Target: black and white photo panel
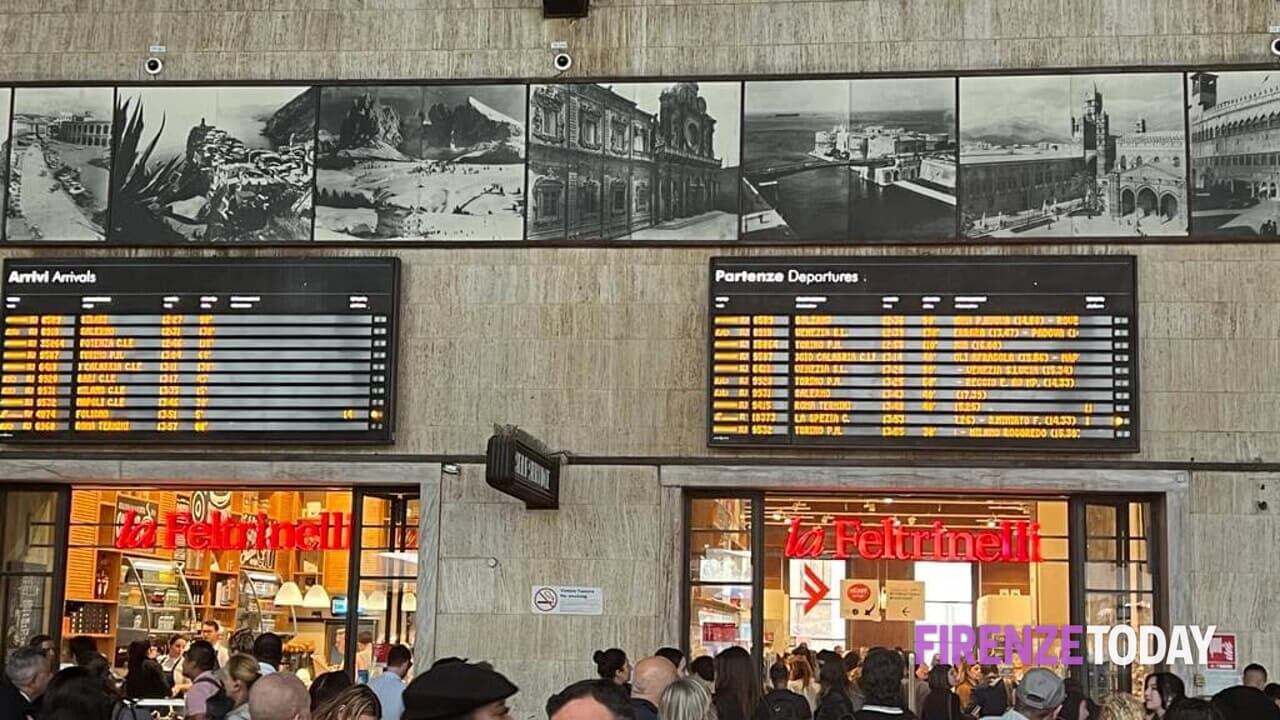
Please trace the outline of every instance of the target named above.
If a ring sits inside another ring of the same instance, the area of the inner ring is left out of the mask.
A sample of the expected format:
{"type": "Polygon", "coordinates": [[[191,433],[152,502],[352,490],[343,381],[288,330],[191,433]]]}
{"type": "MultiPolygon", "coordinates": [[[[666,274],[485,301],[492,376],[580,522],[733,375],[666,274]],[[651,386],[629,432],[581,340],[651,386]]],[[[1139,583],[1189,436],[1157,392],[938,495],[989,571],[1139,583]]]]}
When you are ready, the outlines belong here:
{"type": "Polygon", "coordinates": [[[962,232],[967,238],[1004,240],[1064,237],[1157,237],[1186,236],[1188,225],[1182,75],[1177,73],[1121,74],[961,78],[960,85],[960,175],[962,232]]]}
{"type": "Polygon", "coordinates": [[[1280,109],[1280,74],[1270,71],[1199,71],[1187,76],[1191,159],[1191,233],[1195,238],[1280,237],[1280,109]]]}
{"type": "Polygon", "coordinates": [[[853,158],[846,144],[851,111],[851,80],[810,80],[806,81],[747,81],[744,90],[744,105],[740,228],[742,239],[757,241],[812,241],[847,242],[849,235],[851,169],[853,158]]]}
{"type": "Polygon", "coordinates": [[[536,85],[531,88],[529,105],[530,135],[528,240],[626,239],[640,241],[729,241],[737,239],[741,84],[736,82],[664,82],[642,83],[536,85]]]}
{"type": "Polygon", "coordinates": [[[112,176],[111,241],[122,244],[252,243],[257,244],[305,242],[311,239],[314,162],[318,89],[306,87],[170,87],[120,88],[116,99],[117,149],[112,176]]]}
{"type": "Polygon", "coordinates": [[[523,84],[491,85],[395,86],[327,86],[321,93],[317,155],[315,240],[320,241],[518,241],[524,237],[526,88],[523,84]]]}
{"type": "Polygon", "coordinates": [[[834,154],[849,161],[849,228],[851,241],[950,241],[955,237],[957,213],[956,188],[956,86],[954,77],[854,80],[851,84],[851,110],[848,123],[833,129],[826,137],[828,156],[834,154]]]}
{"type": "Polygon", "coordinates": [[[5,139],[9,167],[6,209],[6,239],[13,242],[103,242],[110,193],[113,87],[65,87],[14,89],[11,137],[5,139]]]}

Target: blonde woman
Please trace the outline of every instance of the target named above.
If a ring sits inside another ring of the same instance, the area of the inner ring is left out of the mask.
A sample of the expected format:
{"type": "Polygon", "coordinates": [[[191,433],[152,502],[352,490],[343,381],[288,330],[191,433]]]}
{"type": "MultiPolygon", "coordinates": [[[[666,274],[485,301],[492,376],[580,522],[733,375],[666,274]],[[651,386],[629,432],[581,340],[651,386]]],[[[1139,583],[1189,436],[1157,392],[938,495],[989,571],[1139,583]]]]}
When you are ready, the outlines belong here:
{"type": "Polygon", "coordinates": [[[338,695],[321,705],[312,716],[312,720],[379,720],[382,714],[380,703],[376,695],[367,685],[357,684],[342,690],[338,695]]]}
{"type": "Polygon", "coordinates": [[[226,715],[227,720],[250,720],[248,701],[251,687],[260,676],[259,663],[253,656],[245,654],[236,654],[231,656],[226,665],[217,672],[227,697],[232,703],[232,708],[226,715]]]}
{"type": "Polygon", "coordinates": [[[663,720],[717,720],[717,715],[711,693],[703,683],[693,678],[683,678],[668,686],[661,696],[658,716],[663,720]]]}
{"type": "Polygon", "coordinates": [[[1098,720],[1145,720],[1146,712],[1142,702],[1132,695],[1125,693],[1112,693],[1106,700],[1101,707],[1098,720]]]}

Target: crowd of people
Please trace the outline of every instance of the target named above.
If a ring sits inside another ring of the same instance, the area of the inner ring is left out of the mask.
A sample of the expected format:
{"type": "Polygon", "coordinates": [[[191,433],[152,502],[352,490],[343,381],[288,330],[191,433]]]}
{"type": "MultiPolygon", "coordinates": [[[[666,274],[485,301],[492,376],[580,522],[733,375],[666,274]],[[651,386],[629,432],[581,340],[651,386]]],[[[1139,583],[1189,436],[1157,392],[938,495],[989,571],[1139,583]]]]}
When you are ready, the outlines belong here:
{"type": "MultiPolygon", "coordinates": [[[[1280,685],[1268,683],[1265,667],[1248,665],[1239,684],[1204,700],[1188,696],[1181,678],[1167,672],[1148,675],[1141,696],[1120,691],[1094,702],[1081,685],[1046,668],[1029,668],[1014,682],[993,666],[920,665],[908,674],[907,657],[899,649],[873,648],[864,652],[811,651],[802,645],[770,661],[764,673],[746,649],[735,647],[690,661],[680,650],[665,647],[633,664],[623,650],[615,648],[594,653],[597,677],[573,683],[545,701],[546,720],[1138,720],[1280,720],[1280,685]]],[[[169,642],[162,653],[143,640],[128,647],[127,674],[120,682],[89,637],[70,639],[70,662],[62,664],[52,638],[41,635],[9,655],[0,689],[0,720],[150,720],[157,715],[139,699],[180,697],[185,720],[510,720],[509,702],[520,690],[489,663],[444,657],[410,681],[413,654],[404,644],[389,647],[384,671],[364,684],[339,669],[319,674],[308,687],[294,673],[281,671],[283,641],[277,634],[262,633],[248,646],[221,647],[216,634],[186,643],[169,642]]]]}

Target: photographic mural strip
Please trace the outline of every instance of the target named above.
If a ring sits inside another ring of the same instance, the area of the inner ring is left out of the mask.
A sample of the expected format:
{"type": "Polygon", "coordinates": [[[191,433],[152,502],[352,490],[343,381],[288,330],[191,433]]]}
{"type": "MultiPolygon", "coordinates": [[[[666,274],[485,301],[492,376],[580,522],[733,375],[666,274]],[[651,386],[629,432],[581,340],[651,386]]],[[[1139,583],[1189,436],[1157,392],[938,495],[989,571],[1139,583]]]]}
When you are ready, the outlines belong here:
{"type": "Polygon", "coordinates": [[[1188,92],[1191,162],[1191,231],[1193,236],[1234,237],[1278,237],[1277,223],[1280,219],[1280,77],[1273,71],[1238,71],[1221,73],[1201,72],[1188,75],[1188,92]]]}
{"type": "Polygon", "coordinates": [[[24,88],[14,90],[12,129],[12,141],[6,138],[6,155],[10,169],[6,210],[6,239],[13,242],[92,242],[104,240],[108,207],[111,164],[112,104],[115,90],[110,87],[62,87],[24,88]]]}
{"type": "Polygon", "coordinates": [[[1075,237],[1149,237],[1186,236],[1188,224],[1182,74],[1127,74],[960,78],[962,231],[970,239],[996,239],[1075,237]]]}
{"type": "Polygon", "coordinates": [[[114,243],[134,245],[212,243],[272,243],[310,241],[318,89],[305,87],[249,86],[243,87],[168,87],[120,88],[116,100],[115,115],[118,135],[112,180],[111,237],[114,243]]]}
{"type": "Polygon", "coordinates": [[[317,156],[316,241],[405,240],[522,240],[524,230],[525,132],[526,86],[522,84],[501,85],[385,86],[341,86],[322,89],[317,156]]]}
{"type": "Polygon", "coordinates": [[[512,81],[431,84],[31,86],[0,90],[0,159],[5,241],[13,244],[210,245],[520,242],[718,242],[867,244],[1074,239],[1213,239],[1280,237],[1280,81],[1266,69],[899,77],[535,83],[512,81]]]}
{"type": "Polygon", "coordinates": [[[741,82],[533,85],[529,97],[530,140],[528,240],[581,239],[621,239],[641,241],[737,240],[741,82]]]}

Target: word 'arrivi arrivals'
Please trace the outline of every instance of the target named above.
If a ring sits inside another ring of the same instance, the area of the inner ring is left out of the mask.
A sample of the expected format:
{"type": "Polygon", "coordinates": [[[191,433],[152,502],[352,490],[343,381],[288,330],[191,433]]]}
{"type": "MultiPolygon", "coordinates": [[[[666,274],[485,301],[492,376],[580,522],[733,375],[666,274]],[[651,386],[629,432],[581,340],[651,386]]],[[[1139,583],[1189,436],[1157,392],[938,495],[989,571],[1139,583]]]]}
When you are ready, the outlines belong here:
{"type": "Polygon", "coordinates": [[[854,556],[872,560],[962,561],[977,562],[1041,562],[1042,556],[1038,523],[1002,521],[996,528],[975,531],[947,529],[940,520],[927,527],[905,526],[887,516],[880,524],[864,526],[861,520],[835,519],[829,527],[817,526],[802,530],[802,520],[795,518],[791,519],[785,550],[787,558],[820,558],[826,553],[828,532],[833,536],[834,544],[830,557],[834,559],[847,559],[854,556]]]}
{"type": "Polygon", "coordinates": [[[198,550],[315,550],[348,549],[350,541],[350,525],[343,512],[321,512],[316,518],[293,521],[272,520],[264,513],[240,519],[213,510],[208,520],[194,520],[190,512],[170,512],[165,514],[163,525],[153,518],[139,517],[135,510],[125,511],[116,542],[116,548],[129,549],[161,547],[171,549],[182,546],[198,550]]]}

